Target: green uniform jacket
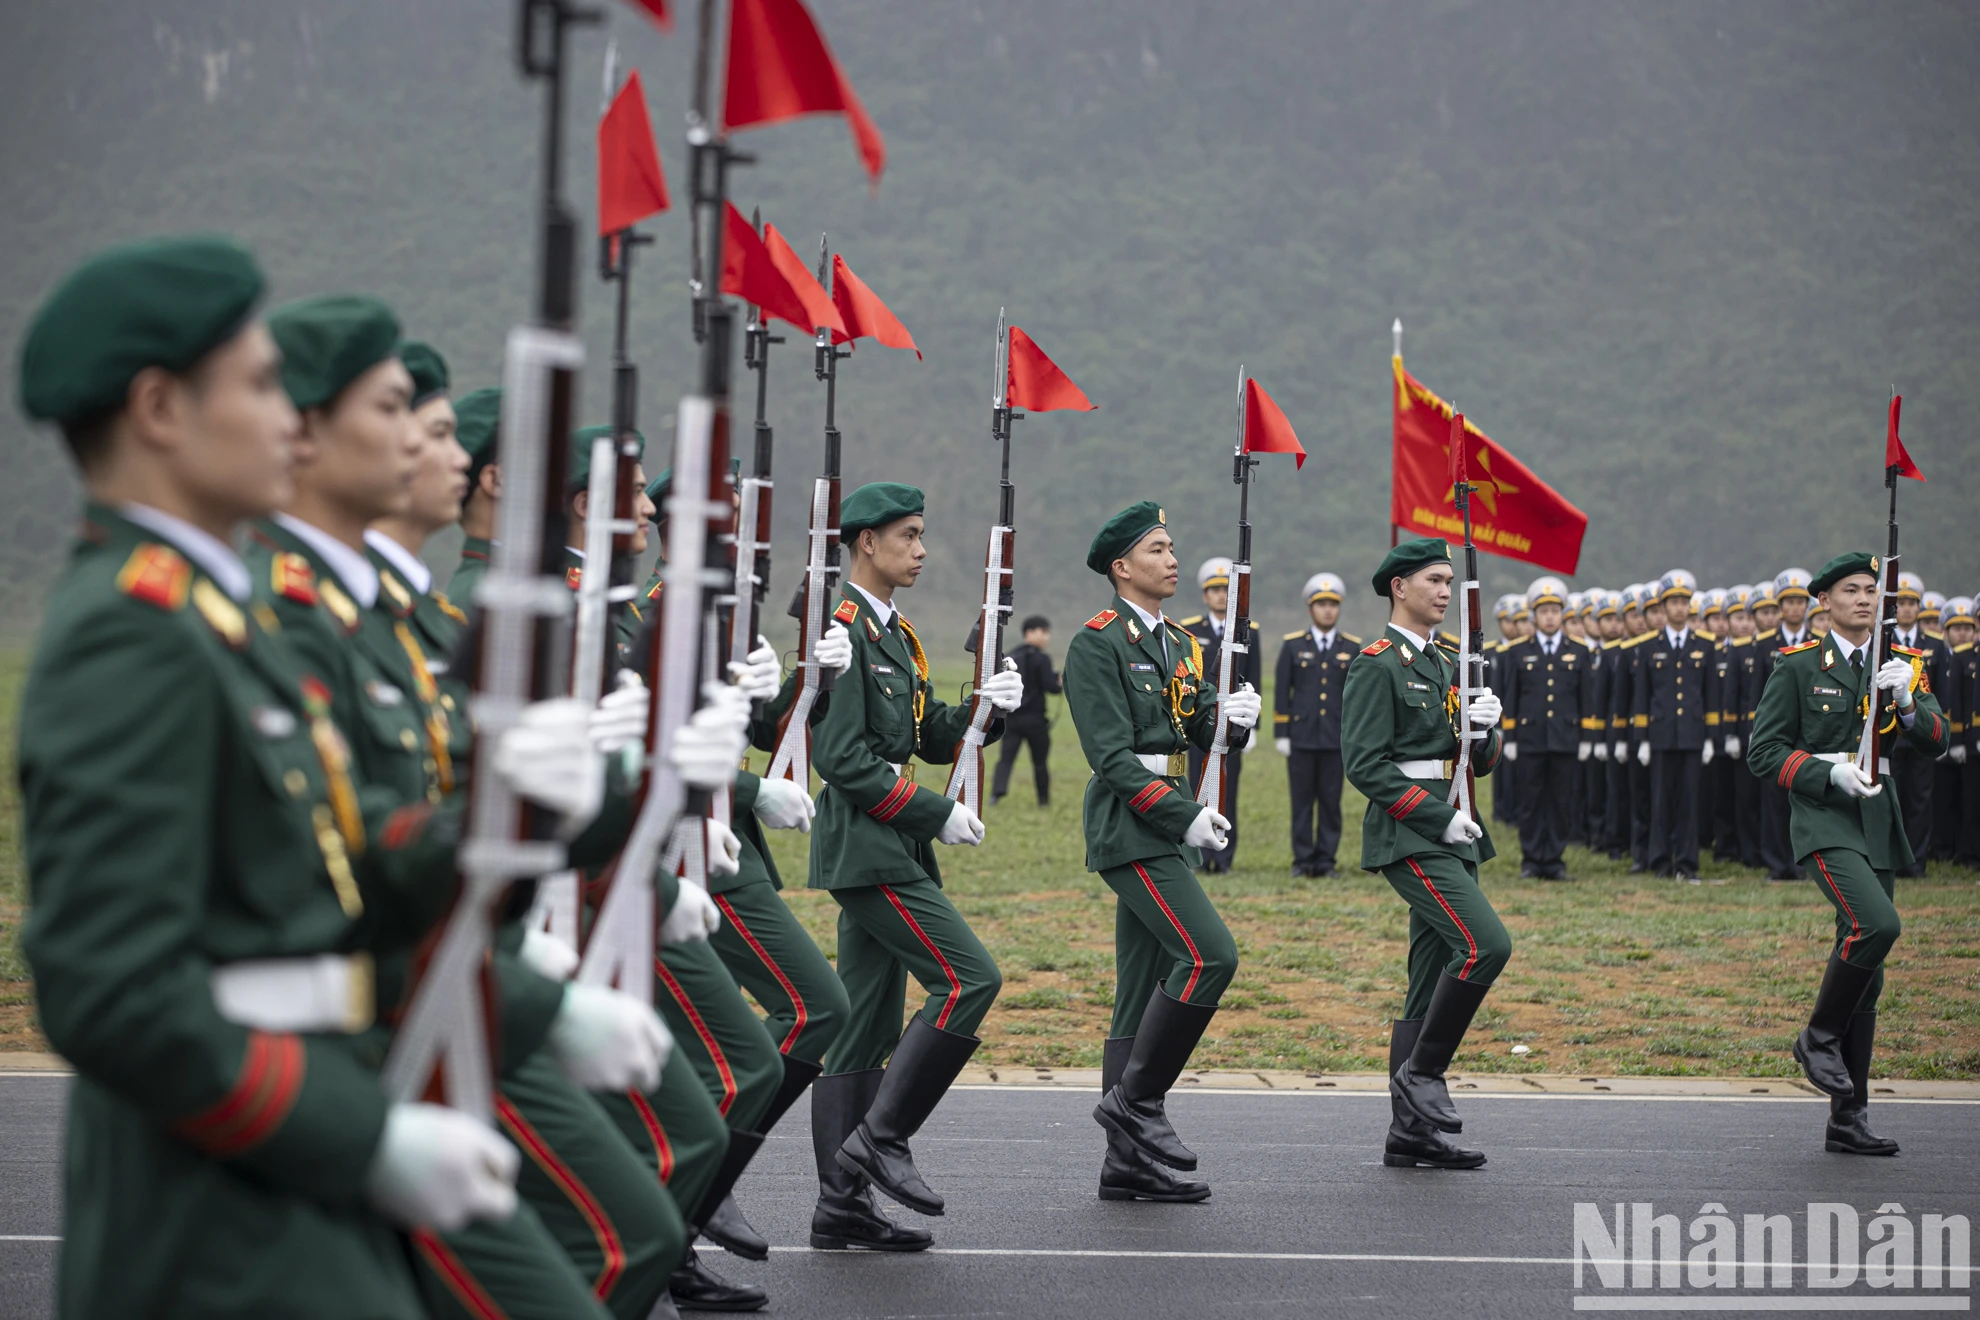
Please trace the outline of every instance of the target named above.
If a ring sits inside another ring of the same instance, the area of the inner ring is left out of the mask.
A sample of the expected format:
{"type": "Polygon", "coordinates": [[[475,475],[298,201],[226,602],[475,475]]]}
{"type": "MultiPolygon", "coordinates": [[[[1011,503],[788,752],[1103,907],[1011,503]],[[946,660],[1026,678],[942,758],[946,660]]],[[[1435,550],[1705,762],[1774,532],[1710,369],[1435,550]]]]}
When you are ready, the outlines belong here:
{"type": "Polygon", "coordinates": [[[461,610],[471,612],[475,607],[474,592],[490,566],[493,542],[488,538],[467,537],[461,546],[461,559],[445,589],[448,596],[461,610]]]}
{"type": "MultiPolygon", "coordinates": [[[[1829,783],[1833,763],[1817,759],[1822,753],[1856,753],[1861,736],[1872,674],[1859,674],[1831,642],[1819,640],[1779,650],[1758,706],[1746,763],[1753,774],[1789,789],[1791,846],[1796,859],[1828,847],[1862,852],[1875,870],[1900,869],[1915,860],[1897,809],[1895,783],[1886,775],[1882,793],[1867,799],[1851,798],[1829,783]]],[[[1897,647],[1896,655],[1912,662],[1916,716],[1910,730],[1897,731],[1894,698],[1886,697],[1885,755],[1901,739],[1932,759],[1949,746],[1950,726],[1927,682],[1922,681],[1923,652],[1897,647]]]]}
{"type": "Polygon", "coordinates": [[[219,1016],[208,981],[217,964],[365,950],[365,921],[353,911],[352,875],[330,855],[346,856],[363,902],[376,896],[378,868],[403,863],[431,877],[449,870],[450,845],[432,850],[387,815],[366,810],[356,848],[337,824],[329,768],[343,741],[304,692],[314,680],[264,624],[265,613],[236,605],[184,556],[112,511],[92,506],[73,557],[53,592],[22,706],[19,765],[32,910],[23,933],[43,1029],[79,1075],[70,1097],[62,1300],[64,1315],[415,1315],[401,1247],[362,1204],[362,1189],[388,1106],[377,1079],[383,1033],[293,1035],[252,1030],[219,1016]]]}
{"type": "MultiPolygon", "coordinates": [[[[1478,865],[1497,855],[1488,830],[1474,843],[1453,846],[1440,839],[1456,810],[1446,802],[1451,780],[1422,780],[1403,774],[1398,762],[1413,760],[1447,760],[1456,757],[1460,742],[1453,727],[1456,663],[1440,645],[1424,652],[1392,626],[1351,661],[1344,684],[1342,742],[1343,768],[1347,780],[1368,799],[1363,826],[1361,867],[1373,871],[1414,855],[1442,852],[1478,865]]],[[[1501,749],[1501,732],[1495,730],[1474,750],[1476,775],[1487,775],[1498,765],[1501,749]]],[[[1474,810],[1474,822],[1484,829],[1487,822],[1474,810]]]]}
{"type": "MultiPolygon", "coordinates": [[[[808,888],[835,889],[941,879],[931,844],[955,805],[937,788],[916,784],[907,776],[914,756],[933,764],[950,764],[969,719],[968,707],[948,707],[920,674],[908,642],[881,624],[858,589],[848,587],[840,596],[832,617],[847,626],[852,646],[851,668],[835,682],[830,705],[814,730],[813,763],[824,783],[812,828],[808,888]],[[916,719],[917,697],[922,703],[922,718],[916,719]]],[[[990,739],[1001,736],[1001,721],[992,721],[990,739]]]]}
{"type": "MultiPolygon", "coordinates": [[[[1168,643],[1143,626],[1133,607],[1117,596],[1110,608],[1090,618],[1069,643],[1063,675],[1064,694],[1092,773],[1084,794],[1083,813],[1087,869],[1099,871],[1149,857],[1180,856],[1193,867],[1200,861],[1199,851],[1180,842],[1200,811],[1189,789],[1180,759],[1190,743],[1207,750],[1215,736],[1215,691],[1204,687],[1202,651],[1196,639],[1179,625],[1163,620],[1168,643]],[[1171,757],[1176,774],[1158,774],[1141,764],[1141,753],[1171,757]]],[[[1231,729],[1233,750],[1247,744],[1249,731],[1231,729]]]]}

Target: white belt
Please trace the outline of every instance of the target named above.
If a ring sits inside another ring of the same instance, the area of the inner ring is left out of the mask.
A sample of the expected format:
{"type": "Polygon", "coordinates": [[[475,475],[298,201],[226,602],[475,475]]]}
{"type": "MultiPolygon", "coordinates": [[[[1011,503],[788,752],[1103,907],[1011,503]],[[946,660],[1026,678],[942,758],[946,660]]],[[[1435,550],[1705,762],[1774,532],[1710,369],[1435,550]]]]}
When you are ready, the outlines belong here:
{"type": "Polygon", "coordinates": [[[1452,778],[1455,772],[1455,763],[1451,760],[1406,760],[1395,763],[1400,771],[1408,777],[1420,780],[1446,780],[1452,778]]]}
{"type": "Polygon", "coordinates": [[[239,1025],[277,1032],[359,1032],[372,1025],[375,1013],[373,963],[368,954],[347,956],[329,955],[236,962],[214,968],[210,977],[211,992],[219,1015],[239,1025]]]}
{"type": "Polygon", "coordinates": [[[895,774],[897,778],[901,777],[903,769],[902,764],[896,763],[887,763],[891,771],[895,774]]]}
{"type": "Polygon", "coordinates": [[[1171,754],[1136,753],[1136,757],[1144,769],[1159,776],[1181,778],[1187,773],[1186,753],[1179,752],[1171,754]]]}
{"type": "MultiPolygon", "coordinates": [[[[1856,762],[1856,753],[1838,752],[1836,753],[1811,754],[1811,758],[1834,764],[1846,764],[1856,762]]],[[[1878,762],[1878,774],[1888,777],[1891,773],[1889,758],[1879,757],[1878,762]]]]}

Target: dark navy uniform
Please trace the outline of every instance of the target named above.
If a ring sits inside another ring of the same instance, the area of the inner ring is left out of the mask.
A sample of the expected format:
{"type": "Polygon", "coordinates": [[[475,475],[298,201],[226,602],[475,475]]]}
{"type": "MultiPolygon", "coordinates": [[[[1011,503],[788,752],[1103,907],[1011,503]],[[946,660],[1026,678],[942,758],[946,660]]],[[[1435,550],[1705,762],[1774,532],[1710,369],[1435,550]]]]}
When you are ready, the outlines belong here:
{"type": "MultiPolygon", "coordinates": [[[[1544,879],[1565,879],[1562,853],[1570,831],[1578,757],[1587,737],[1582,728],[1583,715],[1593,705],[1591,654],[1562,629],[1550,635],[1537,634],[1514,644],[1503,654],[1500,693],[1504,708],[1505,742],[1515,748],[1521,773],[1523,798],[1520,831],[1523,858],[1522,874],[1544,879]]],[[[1528,595],[1531,607],[1563,603],[1564,593],[1550,588],[1551,579],[1542,579],[1528,595]]]]}
{"type": "Polygon", "coordinates": [[[1315,626],[1285,634],[1276,664],[1274,737],[1286,741],[1294,872],[1322,877],[1334,873],[1342,825],[1341,695],[1348,666],[1362,643],[1359,637],[1337,630],[1323,636],[1315,626]]]}
{"type": "MultiPolygon", "coordinates": [[[[1954,863],[1980,869],[1980,644],[1968,642],[1953,646],[1953,671],[1952,698],[1957,704],[1954,727],[1954,761],[1960,779],[1959,826],[1953,849],[1954,863]]],[[[1948,622],[1958,621],[1970,624],[1975,621],[1975,603],[1970,598],[1956,597],[1947,607],[1948,622]]]]}
{"type": "MultiPolygon", "coordinates": [[[[1714,730],[1717,694],[1714,690],[1715,640],[1691,627],[1688,619],[1683,631],[1666,628],[1645,638],[1638,647],[1633,717],[1642,717],[1650,756],[1651,811],[1648,843],[1650,868],[1654,874],[1689,878],[1698,876],[1699,838],[1699,785],[1704,762],[1713,755],[1707,736],[1714,730]]],[[[1660,586],[1660,597],[1666,601],[1693,593],[1682,571],[1666,574],[1660,586]]]]}
{"type": "MultiPolygon", "coordinates": [[[[1760,695],[1763,646],[1754,636],[1732,638],[1728,644],[1727,685],[1722,698],[1722,732],[1727,753],[1736,763],[1743,763],[1760,695]]],[[[1761,840],[1761,781],[1753,774],[1736,772],[1733,777],[1734,793],[1734,833],[1739,863],[1749,867],[1763,867],[1761,840]]]]}
{"type": "MultiPolygon", "coordinates": [[[[1890,757],[1893,780],[1905,832],[1914,852],[1913,863],[1894,872],[1898,878],[1916,878],[1924,876],[1928,857],[1935,852],[1934,788],[1936,773],[1934,760],[1902,740],[1897,740],[1890,757]]],[[[1916,621],[1911,628],[1896,631],[1896,643],[1922,652],[1925,684],[1935,695],[1944,691],[1951,681],[1952,655],[1942,639],[1933,638],[1916,621]]],[[[1899,598],[1918,598],[1923,586],[1913,574],[1901,574],[1899,598]]]]}

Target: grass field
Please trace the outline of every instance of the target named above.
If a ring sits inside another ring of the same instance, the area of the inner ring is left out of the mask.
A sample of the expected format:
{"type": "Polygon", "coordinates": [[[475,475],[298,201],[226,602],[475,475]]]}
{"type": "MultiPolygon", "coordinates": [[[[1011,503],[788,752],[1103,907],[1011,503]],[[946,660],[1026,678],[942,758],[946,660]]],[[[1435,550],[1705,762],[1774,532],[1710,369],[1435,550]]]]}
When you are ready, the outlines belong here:
{"type": "MultiPolygon", "coordinates": [[[[1472,1070],[1600,1074],[1796,1075],[1787,1046],[1805,1015],[1833,930],[1831,910],[1812,884],[1770,884],[1757,874],[1706,862],[1707,883],[1679,885],[1626,875],[1622,866],[1573,849],[1568,885],[1518,880],[1518,840],[1502,827],[1494,834],[1502,855],[1485,869],[1485,886],[1516,941],[1512,961],[1483,1010],[1458,1064],[1472,1070]]],[[[1202,1067],[1379,1072],[1386,1057],[1387,1024],[1403,996],[1407,909],[1382,879],[1356,871],[1362,800],[1349,789],[1339,878],[1291,880],[1284,764],[1268,747],[1246,758],[1237,870],[1205,880],[1237,939],[1243,963],[1196,1061],[1202,1067]]],[[[1096,1067],[1112,1004],[1113,895],[1084,868],[1078,804],[1088,774],[1063,703],[1054,698],[1053,804],[1042,810],[1033,802],[1027,757],[1006,800],[989,810],[984,846],[943,852],[948,890],[1000,962],[1006,986],[984,1027],[983,1063],[1096,1067]]],[[[1899,882],[1904,934],[1889,962],[1879,1041],[1879,1073],[1925,1079],[1980,1078],[1980,874],[1936,865],[1926,881],[1899,882]]],[[[0,1049],[42,1048],[17,931],[25,897],[20,868],[18,805],[11,760],[24,654],[0,654],[0,970],[0,1049]]],[[[778,834],[772,840],[790,900],[828,953],[835,949],[836,907],[826,894],[803,890],[805,838],[778,834]]]]}

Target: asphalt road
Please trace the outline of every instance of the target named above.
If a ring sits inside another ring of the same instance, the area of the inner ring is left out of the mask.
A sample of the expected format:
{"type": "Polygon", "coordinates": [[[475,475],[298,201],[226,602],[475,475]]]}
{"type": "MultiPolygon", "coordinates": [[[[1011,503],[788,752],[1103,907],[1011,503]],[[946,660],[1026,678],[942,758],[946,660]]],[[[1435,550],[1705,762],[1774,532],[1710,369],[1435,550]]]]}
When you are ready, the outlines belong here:
{"type": "MultiPolygon", "coordinates": [[[[938,1250],[917,1257],[813,1252],[804,1244],[815,1183],[802,1104],[773,1138],[739,1192],[744,1209],[777,1246],[766,1264],[711,1256],[719,1270],[772,1289],[771,1315],[818,1317],[1074,1317],[1091,1320],[1216,1316],[1536,1317],[1650,1304],[1663,1311],[1759,1300],[1774,1314],[1860,1313],[1897,1302],[1968,1311],[1971,1288],[1841,1288],[1743,1288],[1604,1289],[1590,1266],[1577,1290],[1573,1271],[1575,1202],[1595,1203],[1610,1224],[1618,1202],[1649,1202],[1684,1234],[1710,1203],[1739,1223],[1746,1214],[1791,1215],[1796,1263],[1808,1260],[1803,1213],[1808,1202],[1846,1202],[1859,1213],[1867,1252],[1872,1217],[1896,1203],[1916,1227],[1925,1213],[1980,1218],[1980,1104],[1879,1101],[1876,1126],[1905,1144],[1900,1158],[1879,1161],[1824,1154],[1822,1101],[1463,1096],[1466,1137],[1491,1155],[1487,1168],[1469,1173],[1387,1170],[1379,1162],[1386,1098],[1354,1094],[1188,1093],[1171,1100],[1178,1131],[1199,1153],[1216,1195],[1202,1206],[1102,1203],[1092,1195],[1102,1141],[1085,1091],[991,1087],[953,1092],[915,1146],[920,1167],[949,1201],[950,1214],[933,1221],[938,1250]]],[[[62,1077],[0,1077],[0,1318],[49,1315],[59,1209],[62,1077]]]]}

